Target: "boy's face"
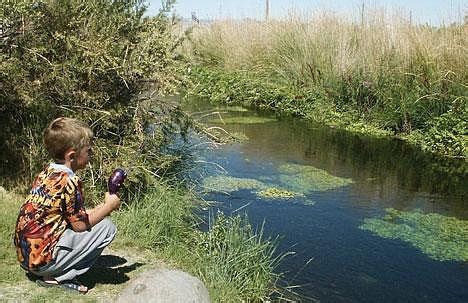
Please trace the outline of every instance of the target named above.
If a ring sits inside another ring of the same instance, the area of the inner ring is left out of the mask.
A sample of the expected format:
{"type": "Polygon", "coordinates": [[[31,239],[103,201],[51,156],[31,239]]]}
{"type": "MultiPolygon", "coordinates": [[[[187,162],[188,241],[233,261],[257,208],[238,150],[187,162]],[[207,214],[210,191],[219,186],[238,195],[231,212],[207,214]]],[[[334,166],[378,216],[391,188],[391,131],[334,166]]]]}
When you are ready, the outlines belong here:
{"type": "Polygon", "coordinates": [[[90,145],[86,145],[82,148],[76,152],[72,166],[74,166],[72,168],[74,171],[80,169],[84,169],[88,163],[91,155],[92,150],[92,146],[89,144],[90,145]]]}

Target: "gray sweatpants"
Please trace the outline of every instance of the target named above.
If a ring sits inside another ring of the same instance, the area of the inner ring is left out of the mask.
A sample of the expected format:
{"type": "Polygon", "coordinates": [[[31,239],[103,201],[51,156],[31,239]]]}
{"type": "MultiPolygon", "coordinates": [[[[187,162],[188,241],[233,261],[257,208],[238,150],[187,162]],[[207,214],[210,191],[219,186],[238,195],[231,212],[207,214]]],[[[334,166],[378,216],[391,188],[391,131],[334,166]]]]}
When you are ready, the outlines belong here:
{"type": "Polygon", "coordinates": [[[72,279],[86,272],[95,262],[106,246],[110,244],[116,233],[116,227],[107,217],[93,227],[90,231],[78,232],[68,229],[63,233],[54,249],[53,255],[54,259],[46,265],[41,267],[36,271],[33,271],[34,274],[40,276],[49,276],[54,278],[59,282],[72,279]]]}

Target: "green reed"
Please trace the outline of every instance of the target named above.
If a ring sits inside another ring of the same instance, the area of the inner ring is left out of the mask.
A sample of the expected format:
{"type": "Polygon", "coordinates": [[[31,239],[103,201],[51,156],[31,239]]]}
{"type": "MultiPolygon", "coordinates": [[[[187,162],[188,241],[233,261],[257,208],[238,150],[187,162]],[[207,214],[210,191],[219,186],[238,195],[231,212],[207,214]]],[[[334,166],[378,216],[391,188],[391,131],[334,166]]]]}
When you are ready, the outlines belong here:
{"type": "MultiPolygon", "coordinates": [[[[362,22],[357,23],[325,13],[310,17],[291,16],[288,20],[264,22],[221,20],[210,25],[195,27],[193,41],[188,50],[197,65],[216,73],[223,72],[228,79],[243,78],[244,87],[238,87],[239,95],[226,85],[232,82],[227,80],[217,86],[219,94],[229,102],[234,97],[252,105],[260,105],[287,112],[297,108],[298,116],[316,115],[326,115],[321,108],[328,113],[335,112],[338,117],[332,120],[339,121],[343,115],[352,122],[364,123],[406,138],[428,150],[451,156],[466,157],[467,149],[465,124],[461,122],[467,115],[467,66],[468,24],[435,27],[424,25],[414,25],[402,18],[391,21],[382,13],[377,12],[366,16],[362,22]],[[278,102],[271,95],[271,91],[283,91],[292,102],[278,102]],[[461,129],[454,131],[435,121],[436,117],[442,117],[461,129]],[[257,89],[256,94],[258,101],[254,102],[251,81],[263,85],[263,89],[257,89]],[[432,143],[440,143],[446,147],[445,151],[431,149],[432,143]],[[440,138],[428,131],[435,127],[440,138]],[[446,132],[453,134],[455,143],[446,132]]],[[[200,85],[195,87],[199,90],[207,80],[195,72],[194,79],[200,85]]],[[[318,117],[318,121],[329,118],[318,117]]]]}
{"type": "Polygon", "coordinates": [[[194,214],[194,210],[201,206],[200,202],[187,193],[178,191],[166,185],[158,184],[154,189],[148,192],[140,200],[139,196],[114,217],[119,231],[116,247],[134,247],[147,249],[158,259],[190,272],[200,278],[208,288],[213,302],[238,302],[242,300],[255,302],[264,300],[277,289],[276,283],[280,276],[273,271],[282,257],[275,255],[276,242],[263,236],[262,230],[255,231],[246,218],[236,217],[227,217],[222,214],[210,219],[213,223],[209,224],[208,232],[199,231],[198,226],[201,222],[194,214]]]}

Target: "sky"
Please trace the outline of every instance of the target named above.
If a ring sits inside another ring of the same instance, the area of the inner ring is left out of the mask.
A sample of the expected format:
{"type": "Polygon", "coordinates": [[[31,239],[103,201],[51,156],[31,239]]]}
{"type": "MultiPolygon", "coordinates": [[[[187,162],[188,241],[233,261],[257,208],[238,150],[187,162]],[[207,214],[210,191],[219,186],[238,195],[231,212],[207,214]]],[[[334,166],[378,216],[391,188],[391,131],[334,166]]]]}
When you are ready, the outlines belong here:
{"type": "MultiPolygon", "coordinates": [[[[463,15],[468,15],[468,0],[348,0],[269,0],[270,12],[270,18],[283,18],[292,12],[302,14],[309,14],[315,11],[327,11],[345,15],[351,17],[360,15],[363,5],[365,10],[374,8],[383,9],[387,12],[396,12],[400,15],[411,17],[412,22],[423,24],[439,25],[444,24],[449,24],[453,22],[463,22],[463,15]]],[[[200,19],[219,19],[232,18],[236,19],[249,18],[253,18],[261,20],[265,18],[265,4],[267,0],[177,0],[175,8],[176,14],[184,18],[191,18],[192,12],[200,19]]],[[[149,5],[147,14],[151,15],[156,14],[161,6],[161,0],[146,0],[149,5]]]]}

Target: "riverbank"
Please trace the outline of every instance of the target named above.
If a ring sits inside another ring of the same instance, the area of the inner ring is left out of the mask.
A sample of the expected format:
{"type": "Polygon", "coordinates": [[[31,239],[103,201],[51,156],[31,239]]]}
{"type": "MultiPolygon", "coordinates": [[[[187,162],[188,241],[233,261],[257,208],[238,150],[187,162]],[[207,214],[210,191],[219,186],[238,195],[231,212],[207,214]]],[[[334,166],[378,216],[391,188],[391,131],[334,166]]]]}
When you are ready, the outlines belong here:
{"type": "Polygon", "coordinates": [[[246,139],[203,152],[202,158],[207,167],[201,183],[206,192],[205,199],[220,202],[218,207],[227,213],[246,212],[253,225],[263,224],[265,234],[282,236],[278,251],[291,251],[291,255],[284,259],[279,268],[288,282],[302,287],[296,291],[306,297],[302,302],[375,302],[377,297],[379,302],[467,302],[468,290],[465,286],[468,232],[467,186],[468,166],[464,160],[442,158],[419,150],[400,140],[359,135],[291,117],[275,117],[273,113],[247,109],[239,106],[211,105],[205,100],[187,100],[191,102],[194,115],[214,129],[221,128],[246,139]]]}
{"type": "Polygon", "coordinates": [[[233,105],[238,104],[248,107],[273,111],[280,115],[290,115],[332,127],[375,137],[394,137],[405,141],[427,152],[450,158],[468,158],[468,148],[467,123],[463,117],[467,115],[464,109],[461,113],[448,112],[432,120],[425,129],[417,129],[407,132],[399,132],[383,126],[384,121],[370,120],[360,114],[356,109],[341,109],[329,100],[329,96],[323,91],[312,90],[290,87],[251,75],[246,72],[227,72],[222,70],[200,67],[192,71],[194,86],[189,92],[191,97],[205,98],[215,103],[228,104],[233,105]]]}
{"type": "Polygon", "coordinates": [[[54,289],[44,289],[36,286],[19,266],[11,239],[18,210],[25,197],[2,189],[0,193],[0,214],[3,219],[0,224],[1,241],[0,298],[6,300],[19,298],[26,301],[45,300],[49,301],[68,299],[72,300],[101,301],[116,297],[128,283],[139,273],[147,269],[161,266],[181,269],[199,278],[207,287],[213,302],[237,302],[241,300],[253,301],[266,300],[274,292],[279,275],[273,273],[275,261],[271,254],[275,246],[273,242],[254,234],[247,222],[238,217],[228,218],[222,216],[212,224],[208,232],[202,232],[198,230],[193,210],[198,202],[191,196],[160,183],[156,189],[135,201],[127,201],[128,205],[111,216],[119,232],[108,253],[102,258],[104,263],[112,263],[114,267],[97,266],[81,277],[82,282],[90,288],[89,294],[84,297],[54,289]]]}
{"type": "Polygon", "coordinates": [[[273,110],[280,114],[292,115],[350,131],[379,136],[393,136],[404,140],[428,152],[451,158],[467,158],[468,154],[466,62],[468,57],[465,50],[468,43],[465,34],[468,28],[466,24],[448,26],[439,28],[413,25],[404,20],[390,21],[379,15],[368,15],[362,24],[356,24],[332,15],[325,15],[308,18],[293,17],[283,21],[259,22],[226,20],[195,28],[193,41],[187,51],[195,62],[191,74],[194,84],[190,91],[192,95],[210,99],[214,102],[237,104],[273,110]]]}
{"type": "MultiPolygon", "coordinates": [[[[124,205],[112,217],[119,230],[119,235],[111,247],[117,251],[137,251],[147,265],[162,261],[171,266],[181,268],[200,278],[207,285],[213,302],[266,300],[274,292],[277,275],[273,271],[275,260],[271,254],[274,244],[253,232],[246,219],[239,218],[212,220],[204,233],[199,228],[201,221],[196,215],[201,202],[177,180],[177,174],[184,170],[184,159],[191,157],[188,151],[173,151],[176,143],[185,139],[190,129],[190,122],[175,104],[161,100],[163,96],[172,94],[187,80],[185,74],[189,62],[179,53],[179,45],[187,35],[174,35],[175,20],[171,14],[175,1],[163,1],[159,13],[152,17],[146,17],[144,3],[132,1],[106,1],[88,3],[47,1],[38,3],[6,2],[0,7],[0,18],[3,22],[2,35],[0,106],[0,164],[0,186],[9,190],[1,199],[1,283],[7,287],[21,285],[18,296],[27,300],[53,301],[62,294],[51,290],[38,290],[28,280],[18,266],[11,241],[14,225],[21,201],[38,171],[50,160],[43,144],[43,131],[53,119],[63,116],[76,118],[88,124],[94,133],[92,162],[79,174],[85,188],[86,208],[99,204],[107,187],[107,178],[116,167],[129,169],[128,177],[120,193],[124,205]]],[[[112,288],[119,289],[122,281],[107,281],[94,272],[90,278],[99,292],[112,288]]]]}

